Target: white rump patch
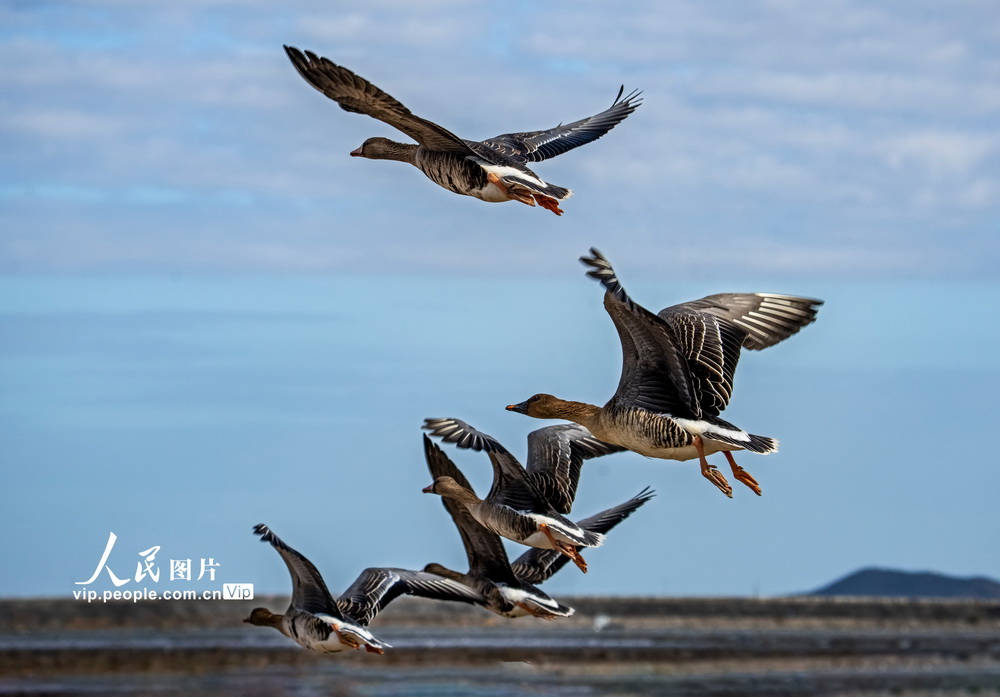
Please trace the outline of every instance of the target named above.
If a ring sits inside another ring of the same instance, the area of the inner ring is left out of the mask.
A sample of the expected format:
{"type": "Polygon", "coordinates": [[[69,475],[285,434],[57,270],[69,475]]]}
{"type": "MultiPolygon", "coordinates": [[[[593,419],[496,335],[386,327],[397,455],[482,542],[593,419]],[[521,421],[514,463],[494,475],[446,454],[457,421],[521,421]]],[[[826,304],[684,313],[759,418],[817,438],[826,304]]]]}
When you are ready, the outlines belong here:
{"type": "Polygon", "coordinates": [[[750,442],[750,437],[748,433],[740,429],[728,429],[700,420],[691,420],[673,417],[673,420],[682,428],[686,431],[694,435],[702,436],[707,435],[710,437],[714,433],[739,442],[750,442]]]}

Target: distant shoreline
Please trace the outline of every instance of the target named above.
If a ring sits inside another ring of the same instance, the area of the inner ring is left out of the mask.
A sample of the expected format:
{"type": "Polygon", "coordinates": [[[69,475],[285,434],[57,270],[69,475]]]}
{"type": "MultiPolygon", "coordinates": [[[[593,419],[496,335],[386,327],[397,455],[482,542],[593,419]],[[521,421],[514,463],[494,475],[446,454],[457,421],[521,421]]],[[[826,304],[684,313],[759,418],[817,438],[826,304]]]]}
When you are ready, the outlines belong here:
{"type": "MultiPolygon", "coordinates": [[[[609,597],[571,596],[560,599],[577,610],[574,616],[556,623],[562,626],[591,625],[597,617],[626,625],[653,625],[690,620],[714,621],[803,622],[853,621],[866,622],[956,622],[982,624],[1000,623],[1000,600],[889,597],[821,596],[797,596],[766,598],[724,597],[609,597]]],[[[16,632],[143,628],[150,629],[220,628],[241,623],[253,607],[265,606],[280,612],[288,605],[288,596],[262,596],[250,601],[200,600],[183,601],[95,602],[61,598],[0,598],[0,626],[16,632]]],[[[375,626],[466,626],[511,623],[473,606],[404,597],[391,604],[375,621],[375,626]]]]}
{"type": "Polygon", "coordinates": [[[348,689],[333,694],[397,695],[401,683],[421,694],[518,695],[612,693],[630,696],[688,695],[809,697],[876,690],[878,696],[896,694],[959,697],[1000,686],[1000,600],[824,597],[734,598],[560,597],[577,610],[573,617],[553,622],[527,617],[511,621],[475,607],[408,597],[396,600],[372,623],[372,631],[393,646],[382,656],[353,651],[329,656],[305,651],[275,631],[242,623],[254,605],[284,611],[288,596],[263,596],[250,601],[163,601],[90,603],[67,598],[0,599],[0,693],[62,695],[123,694],[174,694],[197,697],[221,694],[331,694],[329,685],[364,685],[364,692],[348,689]]]}

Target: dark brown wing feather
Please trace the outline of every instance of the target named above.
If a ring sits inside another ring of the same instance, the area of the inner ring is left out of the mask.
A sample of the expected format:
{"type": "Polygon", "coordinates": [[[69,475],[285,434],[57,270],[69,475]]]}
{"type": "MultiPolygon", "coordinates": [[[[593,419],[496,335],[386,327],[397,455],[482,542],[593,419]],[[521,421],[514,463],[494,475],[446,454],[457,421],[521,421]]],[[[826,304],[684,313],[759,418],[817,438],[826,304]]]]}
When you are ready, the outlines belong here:
{"type": "Polygon", "coordinates": [[[539,429],[530,433],[528,439],[527,473],[555,510],[564,515],[570,513],[576,493],[583,463],[585,460],[625,450],[623,447],[606,443],[597,439],[584,427],[577,424],[560,424],[539,429]]]}
{"type": "Polygon", "coordinates": [[[365,79],[323,57],[319,57],[308,51],[304,53],[293,47],[285,46],[286,53],[299,74],[312,86],[337,103],[346,111],[364,114],[393,126],[423,146],[432,150],[462,154],[474,154],[463,140],[439,125],[415,115],[398,101],[365,79]]]}
{"type": "Polygon", "coordinates": [[[731,399],[734,375],[743,347],[759,350],[773,345],[795,334],[803,327],[814,321],[820,301],[792,296],[758,293],[723,293],[664,308],[657,316],[670,326],[683,354],[687,359],[703,415],[716,416],[725,409],[731,399]]]}
{"type": "Polygon", "coordinates": [[[683,304],[687,308],[710,314],[718,318],[735,324],[746,332],[742,347],[753,350],[762,350],[790,337],[815,320],[818,310],[824,301],[809,298],[769,293],[721,293],[683,304]]]}
{"type": "Polygon", "coordinates": [[[338,619],[345,619],[329,591],[321,575],[315,566],[303,555],[287,545],[264,524],[259,524],[254,527],[254,532],[260,536],[262,542],[270,543],[284,560],[291,576],[293,588],[291,606],[307,613],[326,613],[338,619]]]}
{"type": "Polygon", "coordinates": [[[537,487],[537,483],[529,479],[521,463],[498,441],[461,420],[452,418],[432,419],[425,419],[424,427],[447,442],[453,443],[460,447],[486,452],[493,467],[494,476],[492,486],[485,499],[492,503],[508,506],[516,510],[544,513],[548,507],[546,497],[537,487]]]}
{"type": "Polygon", "coordinates": [[[600,281],[606,290],[604,305],[618,332],[622,347],[623,367],[618,389],[605,408],[612,410],[622,408],[640,408],[656,413],[669,413],[678,417],[697,418],[701,416],[697,392],[687,361],[669,324],[636,303],[629,297],[618,280],[611,265],[597,250],[592,248],[590,257],[581,257],[581,262],[593,268],[586,274],[600,281]]]}
{"type": "Polygon", "coordinates": [[[415,595],[433,599],[474,603],[481,600],[481,594],[456,581],[425,572],[394,568],[373,567],[364,570],[336,602],[342,613],[365,627],[391,602],[402,594],[415,595]]]}
{"type": "Polygon", "coordinates": [[[634,91],[622,99],[623,86],[610,108],[597,114],[565,125],[561,124],[553,128],[538,131],[503,134],[481,142],[508,157],[520,162],[537,162],[560,155],[570,150],[597,140],[608,132],[635,110],[641,103],[640,92],[634,91]]]}

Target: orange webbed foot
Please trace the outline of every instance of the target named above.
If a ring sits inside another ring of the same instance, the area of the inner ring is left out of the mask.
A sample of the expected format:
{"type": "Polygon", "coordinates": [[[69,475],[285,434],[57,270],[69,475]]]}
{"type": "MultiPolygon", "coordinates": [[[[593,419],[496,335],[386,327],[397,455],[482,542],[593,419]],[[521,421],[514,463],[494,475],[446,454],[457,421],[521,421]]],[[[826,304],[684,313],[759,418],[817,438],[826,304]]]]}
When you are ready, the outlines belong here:
{"type": "Polygon", "coordinates": [[[487,180],[501,191],[503,195],[509,199],[518,201],[533,207],[536,205],[534,199],[522,191],[508,186],[499,176],[492,172],[487,172],[487,180]]]}
{"type": "Polygon", "coordinates": [[[758,483],[752,475],[736,463],[731,453],[726,450],[725,454],[728,460],[735,478],[739,481],[743,483],[759,496],[762,496],[762,491],[758,483]]]}
{"type": "Polygon", "coordinates": [[[710,465],[706,468],[702,468],[702,474],[728,497],[733,498],[733,489],[724,476],[716,467],[710,465]]]}
{"type": "Polygon", "coordinates": [[[330,625],[333,632],[337,637],[340,642],[347,646],[356,650],[361,648],[361,643],[354,639],[344,635],[336,626],[330,625]]]}
{"type": "Polygon", "coordinates": [[[366,644],[365,645],[365,650],[369,653],[373,653],[381,655],[384,655],[384,650],[380,648],[366,644]]]}
{"type": "Polygon", "coordinates": [[[567,552],[565,549],[563,551],[583,573],[587,573],[588,569],[588,565],[578,551],[572,548],[569,548],[572,553],[567,552]]]}
{"type": "Polygon", "coordinates": [[[558,200],[554,198],[540,194],[534,194],[532,195],[537,204],[559,216],[563,215],[563,211],[559,206],[558,200]]]}
{"type": "Polygon", "coordinates": [[[703,442],[700,436],[694,436],[693,443],[699,456],[702,475],[711,482],[724,493],[727,497],[732,498],[732,488],[724,476],[718,469],[707,462],[704,449],[703,442]]]}
{"type": "Polygon", "coordinates": [[[553,548],[571,559],[574,563],[583,573],[587,573],[587,564],[575,547],[555,539],[551,532],[547,524],[541,523],[538,527],[541,532],[546,536],[553,548]]]}
{"type": "Polygon", "coordinates": [[[558,617],[553,614],[532,606],[530,606],[525,603],[519,602],[514,602],[515,606],[519,607],[531,616],[550,621],[554,620],[558,617]]]}

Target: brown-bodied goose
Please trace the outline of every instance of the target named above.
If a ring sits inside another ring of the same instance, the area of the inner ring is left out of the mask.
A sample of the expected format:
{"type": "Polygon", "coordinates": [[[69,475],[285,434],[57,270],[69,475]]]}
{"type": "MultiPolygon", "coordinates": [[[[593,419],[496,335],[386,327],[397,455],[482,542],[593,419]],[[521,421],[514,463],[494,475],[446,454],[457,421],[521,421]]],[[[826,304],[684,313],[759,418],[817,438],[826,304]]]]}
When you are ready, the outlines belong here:
{"type": "Polygon", "coordinates": [[[577,550],[582,547],[598,547],[603,543],[604,535],[584,530],[568,519],[554,511],[540,493],[535,492],[529,505],[522,507],[506,498],[505,491],[493,492],[484,499],[480,499],[474,492],[458,484],[452,477],[443,476],[436,479],[422,491],[454,499],[466,507],[474,518],[488,529],[505,538],[532,547],[557,550],[566,555],[586,574],[587,564],[577,550]]]}
{"type": "Polygon", "coordinates": [[[413,164],[435,183],[455,193],[475,197],[488,202],[519,201],[531,206],[537,204],[559,215],[563,214],[558,202],[571,196],[571,190],[547,183],[527,167],[527,163],[540,162],[600,138],[634,111],[642,101],[636,91],[622,99],[623,87],[609,109],[590,117],[546,130],[505,134],[479,142],[462,139],[437,124],[416,116],[395,99],[353,72],[311,52],[285,46],[285,51],[299,74],[312,86],[337,103],[346,111],[365,114],[388,124],[415,140],[416,144],[402,143],[379,137],[368,139],[350,155],[374,159],[396,160],[413,164]]]}
{"type": "MultiPolygon", "coordinates": [[[[561,569],[570,558],[552,549],[529,549],[511,565],[500,537],[477,522],[465,506],[450,498],[442,497],[442,501],[460,534],[467,555],[469,570],[464,574],[435,563],[427,565],[425,571],[463,583],[479,592],[484,597],[483,607],[506,618],[530,615],[550,620],[570,616],[574,610],[553,599],[537,587],[561,569]]],[[[654,496],[648,488],[628,501],[578,522],[582,529],[605,534],[654,496]]],[[[425,455],[429,471],[435,477],[449,476],[466,489],[473,489],[463,474],[444,452],[425,435],[423,439],[425,455]]]]}
{"type": "Polygon", "coordinates": [[[626,448],[597,440],[586,428],[578,424],[560,424],[535,430],[528,435],[528,453],[525,467],[498,441],[461,420],[452,418],[425,419],[423,428],[457,446],[487,453],[493,466],[494,474],[494,486],[507,489],[519,486],[522,478],[539,490],[557,512],[564,515],[570,514],[575,496],[584,460],[622,451],[626,448]],[[510,467],[522,470],[524,474],[512,481],[504,474],[510,467]]]}
{"type": "MultiPolygon", "coordinates": [[[[558,602],[530,583],[523,583],[514,573],[500,537],[480,524],[464,505],[451,498],[442,497],[442,503],[451,516],[463,542],[469,565],[469,572],[462,574],[436,563],[426,565],[424,571],[460,582],[478,591],[484,598],[483,607],[497,614],[508,617],[531,615],[550,620],[573,615],[573,609],[558,602]]],[[[424,434],[423,439],[426,463],[433,478],[450,477],[461,486],[471,491],[472,487],[459,469],[436,444],[424,434]]],[[[564,555],[552,552],[556,556],[567,559],[564,555]]]]}
{"type": "Polygon", "coordinates": [[[374,637],[366,627],[387,604],[404,593],[443,600],[458,600],[469,603],[482,603],[482,596],[473,589],[450,579],[424,572],[390,568],[367,568],[338,600],[333,598],[318,570],[308,559],[282,541],[263,523],[253,528],[263,542],[270,543],[283,559],[291,575],[293,588],[291,602],[285,614],[275,614],[265,608],[255,608],[244,622],[259,626],[273,627],[305,648],[314,651],[328,653],[364,647],[368,652],[382,654],[390,645],[374,637]]]}
{"type": "MultiPolygon", "coordinates": [[[[560,570],[570,559],[556,550],[532,548],[522,554],[511,565],[515,575],[524,583],[540,584],[560,570]]],[[[592,532],[606,534],[613,528],[656,494],[647,486],[631,499],[589,517],[577,521],[577,525],[592,532]]]]}
{"type": "Polygon", "coordinates": [[[750,434],[719,417],[731,398],[735,370],[742,348],[760,350],[782,341],[814,321],[821,300],[765,293],[723,293],[665,308],[655,315],[633,301],[625,292],[609,262],[594,248],[589,256],[580,260],[592,269],[586,273],[601,282],[606,289],[604,304],[618,331],[623,351],[623,368],[617,391],[604,407],[560,399],[548,394],[537,394],[523,402],[505,408],[537,418],[563,418],[585,426],[598,439],[624,447],[649,457],[682,460],[699,458],[702,474],[731,498],[732,488],[721,472],[707,462],[706,455],[723,451],[735,477],[760,495],[758,482],[736,463],[730,451],[741,450],[767,454],[778,450],[776,439],[750,434]]]}

